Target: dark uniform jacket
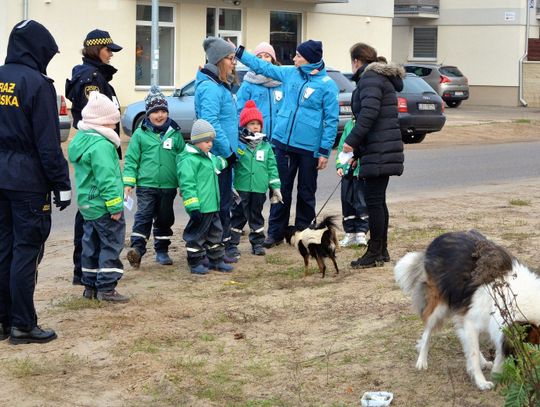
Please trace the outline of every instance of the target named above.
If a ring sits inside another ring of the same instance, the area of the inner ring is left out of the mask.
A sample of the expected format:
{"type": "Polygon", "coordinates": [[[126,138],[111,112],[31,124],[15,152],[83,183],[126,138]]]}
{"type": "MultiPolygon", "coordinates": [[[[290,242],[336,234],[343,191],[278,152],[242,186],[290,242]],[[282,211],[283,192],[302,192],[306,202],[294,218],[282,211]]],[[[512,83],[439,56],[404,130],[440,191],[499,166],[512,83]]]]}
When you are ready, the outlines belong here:
{"type": "Polygon", "coordinates": [[[353,77],[357,82],[357,86],[352,95],[351,106],[355,120],[355,125],[345,142],[354,148],[354,156],[359,157],[360,168],[358,177],[369,178],[384,176],[401,175],[404,168],[403,144],[398,120],[397,99],[396,93],[403,89],[404,70],[398,66],[375,62],[365,67],[361,67],[353,77]]]}
{"type": "Polygon", "coordinates": [[[71,191],[68,167],[60,146],[60,134],[56,94],[52,80],[46,76],[46,67],[58,50],[55,40],[45,28],[32,20],[28,20],[24,26],[12,31],[9,38],[5,65],[0,66],[0,189],[32,192],[71,191]]]}

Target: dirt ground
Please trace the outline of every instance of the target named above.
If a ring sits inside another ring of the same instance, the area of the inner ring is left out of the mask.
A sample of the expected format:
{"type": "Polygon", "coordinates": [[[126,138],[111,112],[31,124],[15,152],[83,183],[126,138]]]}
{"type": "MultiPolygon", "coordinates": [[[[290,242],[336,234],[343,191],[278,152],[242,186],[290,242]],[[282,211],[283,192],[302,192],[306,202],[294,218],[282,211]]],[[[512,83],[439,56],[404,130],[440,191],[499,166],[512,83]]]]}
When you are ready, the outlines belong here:
{"type": "MultiPolygon", "coordinates": [[[[540,268],[540,178],[528,181],[450,193],[443,198],[391,202],[390,251],[393,260],[382,268],[361,271],[348,268],[349,262],[363,253],[359,248],[340,249],[338,260],[341,273],[334,277],[332,268],[323,280],[313,265],[308,276],[304,276],[302,259],[291,246],[282,245],[268,251],[266,257],[252,257],[245,239],[240,248],[244,253],[233,274],[214,273],[197,278],[186,271],[185,252],[180,231],[182,225],[177,225],[172,249],[173,267],[157,266],[150,251],[139,270],[132,270],[128,263],[118,290],[131,296],[131,302],[122,306],[81,299],[82,287],[71,285],[71,236],[49,239],[34,298],[42,326],[55,328],[60,338],[46,345],[11,346],[5,341],[0,343],[0,405],[23,406],[357,406],[364,391],[383,390],[394,393],[393,406],[499,406],[504,403],[497,391],[479,392],[471,383],[465,371],[465,363],[458,340],[449,325],[434,335],[427,371],[417,372],[414,367],[416,358],[415,343],[422,331],[422,323],[393,281],[393,262],[410,250],[421,250],[441,232],[476,228],[511,251],[514,255],[533,268],[540,268]]],[[[407,145],[407,149],[437,148],[455,144],[539,141],[540,123],[522,122],[445,128],[441,133],[429,135],[421,145],[407,145]]],[[[492,358],[492,349],[484,342],[483,351],[492,358]]]]}

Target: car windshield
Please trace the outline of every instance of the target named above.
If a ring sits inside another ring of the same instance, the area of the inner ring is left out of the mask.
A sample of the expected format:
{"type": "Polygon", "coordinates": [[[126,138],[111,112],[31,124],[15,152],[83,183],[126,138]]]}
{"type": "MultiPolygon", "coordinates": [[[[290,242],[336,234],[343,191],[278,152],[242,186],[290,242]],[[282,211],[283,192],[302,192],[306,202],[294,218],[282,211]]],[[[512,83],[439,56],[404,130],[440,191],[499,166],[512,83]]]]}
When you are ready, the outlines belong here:
{"type": "Polygon", "coordinates": [[[439,69],[441,74],[443,75],[455,77],[463,77],[463,75],[460,70],[456,67],[448,66],[444,67],[442,67],[439,69]]]}
{"type": "Polygon", "coordinates": [[[403,81],[404,86],[402,91],[399,93],[436,93],[431,86],[427,84],[424,80],[416,76],[412,76],[407,75],[403,81]]]}

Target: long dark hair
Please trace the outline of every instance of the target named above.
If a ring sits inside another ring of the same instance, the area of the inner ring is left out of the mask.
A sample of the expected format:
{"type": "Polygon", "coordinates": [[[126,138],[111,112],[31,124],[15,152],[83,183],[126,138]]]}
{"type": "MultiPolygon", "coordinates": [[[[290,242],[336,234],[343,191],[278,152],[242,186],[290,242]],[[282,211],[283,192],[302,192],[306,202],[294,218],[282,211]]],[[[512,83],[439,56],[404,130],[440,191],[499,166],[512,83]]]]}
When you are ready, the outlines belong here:
{"type": "Polygon", "coordinates": [[[367,64],[378,61],[377,51],[372,47],[364,43],[356,43],[349,50],[351,58],[351,61],[358,60],[363,64],[367,64]]]}

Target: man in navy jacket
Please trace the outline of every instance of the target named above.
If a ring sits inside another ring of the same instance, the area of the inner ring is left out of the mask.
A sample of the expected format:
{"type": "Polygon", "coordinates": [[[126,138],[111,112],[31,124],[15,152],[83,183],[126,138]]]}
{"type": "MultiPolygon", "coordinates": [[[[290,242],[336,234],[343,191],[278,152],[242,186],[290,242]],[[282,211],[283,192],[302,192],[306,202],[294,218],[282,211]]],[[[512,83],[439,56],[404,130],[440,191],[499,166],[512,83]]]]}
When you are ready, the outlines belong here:
{"type": "Polygon", "coordinates": [[[37,276],[37,266],[43,255],[44,244],[49,235],[51,224],[51,190],[54,194],[54,204],[62,210],[70,204],[71,192],[68,167],[60,146],[60,139],[56,93],[51,79],[46,76],[47,65],[58,51],[55,40],[46,28],[33,20],[25,20],[16,25],[10,34],[5,65],[0,66],[0,175],[0,259],[0,340],[10,337],[11,344],[30,343],[44,343],[57,338],[53,330],[41,329],[37,324],[37,317],[33,301],[33,297],[37,276]]]}

